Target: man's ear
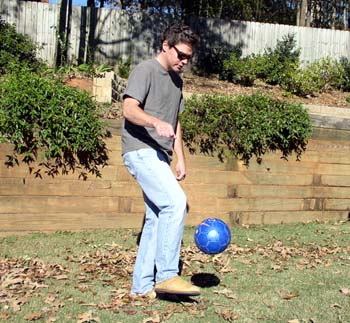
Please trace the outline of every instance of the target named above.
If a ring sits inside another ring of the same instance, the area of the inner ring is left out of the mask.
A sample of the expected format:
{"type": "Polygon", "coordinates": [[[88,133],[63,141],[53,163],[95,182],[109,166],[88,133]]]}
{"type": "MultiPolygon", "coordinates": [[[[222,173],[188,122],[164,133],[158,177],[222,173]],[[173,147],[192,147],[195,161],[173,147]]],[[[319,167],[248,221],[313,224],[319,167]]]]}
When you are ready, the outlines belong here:
{"type": "Polygon", "coordinates": [[[169,50],[170,47],[167,40],[164,40],[162,46],[162,51],[165,52],[168,50],[169,50]]]}

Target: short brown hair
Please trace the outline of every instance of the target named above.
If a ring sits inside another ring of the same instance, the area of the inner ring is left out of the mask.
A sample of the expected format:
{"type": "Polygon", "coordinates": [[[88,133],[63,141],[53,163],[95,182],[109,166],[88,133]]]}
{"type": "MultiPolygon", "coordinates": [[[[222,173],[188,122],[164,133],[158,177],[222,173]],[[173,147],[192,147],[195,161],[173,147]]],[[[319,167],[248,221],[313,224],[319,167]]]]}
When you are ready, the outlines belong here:
{"type": "Polygon", "coordinates": [[[168,43],[170,47],[172,47],[181,42],[183,43],[187,43],[195,47],[199,40],[198,36],[191,30],[189,26],[186,25],[181,23],[179,23],[168,26],[163,33],[161,41],[162,41],[162,45],[165,39],[168,43]]]}

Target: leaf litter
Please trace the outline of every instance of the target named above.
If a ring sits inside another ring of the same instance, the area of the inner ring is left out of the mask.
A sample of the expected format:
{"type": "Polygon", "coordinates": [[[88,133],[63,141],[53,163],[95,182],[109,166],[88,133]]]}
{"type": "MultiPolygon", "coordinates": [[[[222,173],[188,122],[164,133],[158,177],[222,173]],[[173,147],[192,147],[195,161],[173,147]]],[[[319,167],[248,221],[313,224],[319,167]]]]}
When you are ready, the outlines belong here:
{"type": "MultiPolygon", "coordinates": [[[[145,315],[144,323],[151,323],[164,322],[177,313],[186,313],[196,317],[204,317],[208,306],[212,306],[209,300],[203,297],[198,297],[192,303],[179,299],[168,304],[165,309],[149,311],[159,301],[145,298],[133,299],[129,296],[130,286],[130,281],[136,256],[136,247],[128,248],[112,243],[79,255],[69,254],[65,259],[68,265],[46,263],[37,258],[31,259],[20,258],[16,259],[0,258],[0,304],[5,304],[14,312],[20,311],[22,307],[28,300],[42,289],[48,289],[50,285],[47,279],[63,280],[74,279],[76,289],[83,293],[90,290],[90,284],[96,281],[101,281],[104,286],[112,286],[108,301],[97,303],[81,303],[81,305],[99,310],[105,309],[116,313],[121,312],[127,315],[145,315]],[[77,263],[79,272],[70,278],[69,275],[71,271],[68,267],[69,263],[77,263]]],[[[306,270],[321,266],[330,266],[329,256],[339,255],[339,260],[348,259],[344,255],[349,255],[350,247],[340,247],[336,245],[320,246],[315,243],[304,244],[284,245],[282,241],[276,240],[267,245],[256,244],[243,247],[232,243],[223,254],[212,256],[200,253],[193,244],[182,249],[181,258],[183,265],[182,275],[189,277],[204,270],[209,264],[218,275],[235,274],[236,270],[233,266],[237,261],[248,267],[255,266],[258,262],[257,258],[261,257],[271,262],[270,269],[279,272],[286,270],[290,266],[295,266],[299,270],[306,270]]],[[[241,315],[230,307],[218,306],[214,313],[229,323],[238,320],[241,315]]],[[[224,286],[214,288],[213,293],[239,304],[239,300],[234,291],[224,286]]],[[[76,317],[77,323],[92,322],[100,322],[100,318],[91,311],[87,311],[76,317]]],[[[47,318],[47,322],[56,322],[51,310],[41,313],[30,313],[24,318],[29,321],[40,320],[45,314],[52,315],[47,318]]],[[[50,293],[45,297],[45,302],[57,310],[64,305],[54,293],[50,293]]],[[[288,292],[280,290],[281,299],[290,300],[299,296],[298,291],[288,292]]],[[[10,312],[0,312],[0,318],[10,319],[10,312]]],[[[345,297],[350,295],[349,289],[344,287],[340,290],[345,297]]],[[[274,304],[264,304],[273,309],[274,304]]]]}
{"type": "Polygon", "coordinates": [[[49,287],[44,281],[49,278],[56,279],[61,279],[63,274],[64,276],[69,271],[62,266],[57,264],[48,264],[37,258],[31,259],[26,259],[22,258],[14,259],[0,258],[0,303],[9,305],[14,312],[20,311],[22,305],[26,303],[28,298],[34,295],[41,289],[49,287]]]}

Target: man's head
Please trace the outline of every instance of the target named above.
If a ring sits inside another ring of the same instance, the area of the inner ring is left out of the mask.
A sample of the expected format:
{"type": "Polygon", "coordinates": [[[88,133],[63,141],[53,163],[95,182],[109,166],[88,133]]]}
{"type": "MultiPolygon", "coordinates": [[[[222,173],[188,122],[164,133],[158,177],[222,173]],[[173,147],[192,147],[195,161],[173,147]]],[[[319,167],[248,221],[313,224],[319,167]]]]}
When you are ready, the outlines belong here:
{"type": "Polygon", "coordinates": [[[169,26],[168,26],[163,33],[161,41],[162,41],[162,45],[166,40],[168,42],[169,46],[175,46],[179,43],[186,43],[192,47],[195,47],[198,42],[198,37],[189,27],[189,26],[182,24],[174,24],[169,26]]]}
{"type": "Polygon", "coordinates": [[[182,68],[187,65],[189,61],[192,57],[193,49],[198,42],[198,37],[188,26],[181,24],[175,24],[168,27],[164,32],[162,38],[162,51],[159,57],[162,63],[166,69],[175,71],[176,72],[181,72],[182,68]]]}

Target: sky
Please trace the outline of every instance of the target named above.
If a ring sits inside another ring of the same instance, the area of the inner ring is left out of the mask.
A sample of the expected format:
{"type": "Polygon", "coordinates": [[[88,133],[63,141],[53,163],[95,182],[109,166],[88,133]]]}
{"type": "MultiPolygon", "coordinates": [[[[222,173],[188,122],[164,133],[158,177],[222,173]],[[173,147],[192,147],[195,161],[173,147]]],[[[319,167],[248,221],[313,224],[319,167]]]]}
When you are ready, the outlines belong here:
{"type": "MultiPolygon", "coordinates": [[[[87,0],[73,0],[73,5],[82,6],[86,6],[87,2],[87,0]]],[[[53,4],[57,4],[58,0],[49,0],[49,3],[53,4]]]]}

